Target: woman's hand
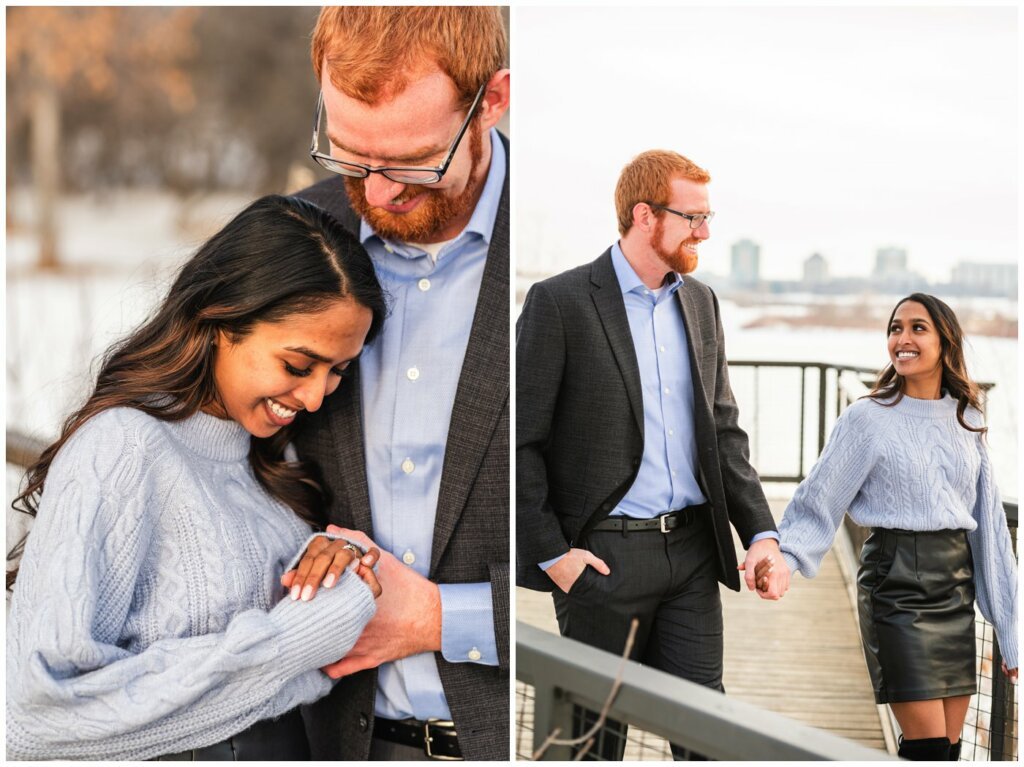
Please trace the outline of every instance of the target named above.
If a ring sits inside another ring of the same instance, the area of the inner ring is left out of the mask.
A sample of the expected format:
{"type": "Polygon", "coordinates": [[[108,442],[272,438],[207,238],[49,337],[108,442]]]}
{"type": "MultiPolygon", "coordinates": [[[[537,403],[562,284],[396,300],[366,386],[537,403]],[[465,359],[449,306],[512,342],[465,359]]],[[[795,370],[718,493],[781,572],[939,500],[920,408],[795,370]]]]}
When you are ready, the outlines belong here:
{"type": "Polygon", "coordinates": [[[1002,663],[1002,671],[1012,682],[1016,683],[1018,679],[1018,668],[1008,669],[1005,660],[1002,663]]]}
{"type": "Polygon", "coordinates": [[[316,537],[310,544],[295,570],[288,571],[281,578],[282,585],[290,590],[292,600],[310,601],[319,587],[332,588],[346,568],[356,562],[353,568],[358,576],[368,585],[375,599],[380,596],[382,589],[372,569],[380,557],[380,550],[373,546],[357,560],[358,549],[346,540],[332,540],[322,537],[316,537]]]}

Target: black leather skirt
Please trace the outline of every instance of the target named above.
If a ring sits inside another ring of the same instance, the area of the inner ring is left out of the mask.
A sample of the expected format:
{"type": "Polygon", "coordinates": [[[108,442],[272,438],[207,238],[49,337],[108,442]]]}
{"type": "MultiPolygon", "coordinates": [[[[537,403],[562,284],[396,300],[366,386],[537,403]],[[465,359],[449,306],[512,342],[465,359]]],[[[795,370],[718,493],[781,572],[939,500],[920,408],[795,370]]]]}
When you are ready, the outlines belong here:
{"type": "Polygon", "coordinates": [[[972,557],[965,530],[926,532],[873,528],[862,549],[858,583],[859,619],[866,659],[877,703],[895,703],[976,694],[975,594],[972,557]]]}
{"type": "Polygon", "coordinates": [[[275,719],[260,721],[232,737],[215,744],[179,753],[160,756],[153,760],[201,761],[248,761],[259,760],[282,761],[305,761],[310,759],[310,752],[304,725],[298,708],[275,719]]]}

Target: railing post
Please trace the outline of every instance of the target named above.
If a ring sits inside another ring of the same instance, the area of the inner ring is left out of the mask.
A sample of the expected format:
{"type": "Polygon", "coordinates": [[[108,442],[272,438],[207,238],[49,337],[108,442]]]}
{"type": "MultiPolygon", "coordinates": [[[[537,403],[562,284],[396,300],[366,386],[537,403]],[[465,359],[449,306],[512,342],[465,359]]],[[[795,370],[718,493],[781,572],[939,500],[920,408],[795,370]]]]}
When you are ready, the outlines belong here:
{"type": "Polygon", "coordinates": [[[800,482],[806,477],[806,473],[804,469],[805,439],[806,389],[806,367],[801,366],[800,371],[801,380],[800,399],[800,418],[799,441],[799,455],[798,470],[800,482]]]}
{"type": "Polygon", "coordinates": [[[827,369],[825,365],[818,365],[819,377],[818,416],[818,447],[817,454],[819,455],[823,452],[825,444],[825,421],[826,403],[827,369]]]}
{"type": "Polygon", "coordinates": [[[1001,671],[1002,659],[997,640],[993,637],[992,675],[992,696],[990,756],[992,761],[1005,761],[1013,759],[1013,723],[1007,732],[1007,723],[1012,721],[1013,704],[1013,689],[1001,671]]]}
{"type": "MultiPolygon", "coordinates": [[[[549,735],[559,729],[558,738],[565,739],[572,737],[573,704],[568,701],[564,692],[551,684],[547,684],[538,679],[534,687],[534,715],[533,748],[534,753],[541,748],[549,735]]],[[[572,758],[570,746],[550,745],[541,756],[541,760],[555,760],[566,761],[572,758]]]]}

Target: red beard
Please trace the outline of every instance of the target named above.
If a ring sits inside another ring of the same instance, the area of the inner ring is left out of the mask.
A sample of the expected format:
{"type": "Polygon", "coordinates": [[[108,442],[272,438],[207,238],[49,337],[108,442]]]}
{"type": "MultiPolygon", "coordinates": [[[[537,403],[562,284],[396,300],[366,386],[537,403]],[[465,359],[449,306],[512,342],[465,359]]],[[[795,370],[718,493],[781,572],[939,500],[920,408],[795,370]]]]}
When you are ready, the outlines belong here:
{"type": "Polygon", "coordinates": [[[423,185],[410,185],[395,199],[395,203],[401,203],[419,195],[425,196],[414,209],[406,213],[393,213],[370,205],[366,200],[363,179],[345,177],[344,181],[350,202],[354,211],[367,221],[376,234],[386,239],[404,242],[431,242],[454,219],[464,214],[471,206],[482,180],[477,178],[477,170],[482,160],[482,130],[476,121],[470,127],[470,147],[471,165],[469,178],[463,191],[451,198],[446,190],[429,188],[423,185]]]}
{"type": "Polygon", "coordinates": [[[699,244],[699,240],[692,238],[685,239],[673,252],[667,249],[662,245],[664,235],[663,218],[659,218],[652,233],[651,246],[664,263],[673,271],[683,275],[692,273],[698,267],[698,256],[688,251],[684,246],[699,244]]]}

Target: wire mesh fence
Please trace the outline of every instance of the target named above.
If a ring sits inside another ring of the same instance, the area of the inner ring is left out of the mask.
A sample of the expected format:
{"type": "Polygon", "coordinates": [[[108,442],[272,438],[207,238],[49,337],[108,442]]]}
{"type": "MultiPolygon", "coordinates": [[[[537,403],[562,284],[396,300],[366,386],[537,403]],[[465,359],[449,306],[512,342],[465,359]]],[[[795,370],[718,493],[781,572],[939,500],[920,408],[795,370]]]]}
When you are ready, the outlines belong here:
{"type": "MultiPolygon", "coordinates": [[[[603,729],[585,756],[587,760],[607,761],[609,751],[621,752],[623,761],[664,761],[673,759],[668,740],[659,736],[631,726],[624,735],[620,732],[613,732],[607,729],[603,729]],[[613,743],[618,739],[621,743],[613,743]]],[[[521,682],[516,682],[516,760],[531,760],[533,755],[534,719],[533,715],[535,690],[532,686],[521,682]]],[[[573,711],[577,726],[582,728],[582,719],[583,709],[577,708],[573,711]]]]}

